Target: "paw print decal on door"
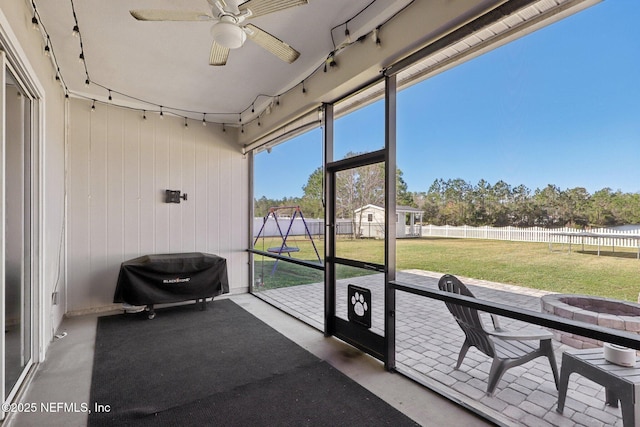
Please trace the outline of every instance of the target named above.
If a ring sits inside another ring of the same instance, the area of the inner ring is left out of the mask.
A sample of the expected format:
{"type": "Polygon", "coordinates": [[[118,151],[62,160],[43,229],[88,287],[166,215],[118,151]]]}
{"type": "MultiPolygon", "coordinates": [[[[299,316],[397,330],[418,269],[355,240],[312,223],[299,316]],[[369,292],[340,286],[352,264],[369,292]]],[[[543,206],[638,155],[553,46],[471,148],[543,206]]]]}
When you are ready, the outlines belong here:
{"type": "Polygon", "coordinates": [[[371,328],[371,290],[350,284],[348,286],[348,317],[349,321],[363,326],[367,328],[371,328]]]}
{"type": "Polygon", "coordinates": [[[356,293],[351,297],[351,303],[353,306],[353,310],[357,316],[363,317],[368,310],[368,305],[364,298],[364,295],[358,292],[354,292],[356,293]]]}

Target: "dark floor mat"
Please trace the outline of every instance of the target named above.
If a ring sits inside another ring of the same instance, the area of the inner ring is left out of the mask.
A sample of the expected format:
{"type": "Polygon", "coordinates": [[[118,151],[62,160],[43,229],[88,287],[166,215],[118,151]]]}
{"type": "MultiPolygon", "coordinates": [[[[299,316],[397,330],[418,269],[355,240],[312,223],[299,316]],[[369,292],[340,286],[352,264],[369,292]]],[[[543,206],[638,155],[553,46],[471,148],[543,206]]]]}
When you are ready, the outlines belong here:
{"type": "Polygon", "coordinates": [[[351,425],[416,425],[407,417],[350,379],[259,320],[230,300],[220,300],[209,304],[207,311],[200,311],[191,305],[161,310],[153,321],[142,315],[120,315],[100,318],[98,322],[90,405],[91,409],[102,404],[103,412],[92,411],[89,417],[89,426],[134,425],[223,425],[228,426],[253,425],[351,425]]]}

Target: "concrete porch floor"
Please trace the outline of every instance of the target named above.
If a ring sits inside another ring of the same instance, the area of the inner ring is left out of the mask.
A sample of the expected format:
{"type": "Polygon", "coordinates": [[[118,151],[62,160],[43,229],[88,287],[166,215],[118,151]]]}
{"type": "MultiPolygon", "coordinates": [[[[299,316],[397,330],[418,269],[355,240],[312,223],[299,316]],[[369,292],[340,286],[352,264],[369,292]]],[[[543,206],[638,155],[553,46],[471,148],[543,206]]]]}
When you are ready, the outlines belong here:
{"type": "MultiPolygon", "coordinates": [[[[322,333],[249,294],[227,297],[318,357],[326,361],[422,425],[443,426],[483,426],[492,424],[439,395],[428,390],[402,375],[386,372],[380,362],[335,338],[325,338],[322,333]]],[[[55,339],[49,347],[46,361],[36,368],[30,381],[21,393],[20,403],[76,403],[78,407],[89,400],[97,315],[65,318],[57,334],[67,333],[64,337],[55,339]]],[[[7,426],[24,427],[49,426],[86,426],[88,414],[80,412],[67,412],[63,410],[56,413],[35,412],[11,413],[3,424],[7,426]]]]}

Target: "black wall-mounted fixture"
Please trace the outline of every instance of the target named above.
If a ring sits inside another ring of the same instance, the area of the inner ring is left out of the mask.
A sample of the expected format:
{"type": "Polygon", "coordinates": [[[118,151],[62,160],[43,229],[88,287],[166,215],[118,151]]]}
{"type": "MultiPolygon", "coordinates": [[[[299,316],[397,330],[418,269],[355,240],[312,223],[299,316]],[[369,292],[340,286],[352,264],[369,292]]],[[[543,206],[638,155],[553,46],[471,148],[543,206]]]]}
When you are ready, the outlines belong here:
{"type": "Polygon", "coordinates": [[[165,193],[165,203],[180,203],[182,198],[185,202],[187,199],[187,195],[186,193],[181,195],[181,194],[180,190],[166,190],[165,193]]]}

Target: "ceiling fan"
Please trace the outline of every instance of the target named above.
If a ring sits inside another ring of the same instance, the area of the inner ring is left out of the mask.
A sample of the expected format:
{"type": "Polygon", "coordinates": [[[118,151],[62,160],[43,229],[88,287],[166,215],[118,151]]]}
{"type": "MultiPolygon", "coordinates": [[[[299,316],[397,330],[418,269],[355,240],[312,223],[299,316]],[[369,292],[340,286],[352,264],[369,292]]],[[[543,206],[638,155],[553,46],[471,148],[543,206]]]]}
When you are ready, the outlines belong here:
{"type": "Polygon", "coordinates": [[[237,5],[229,5],[223,0],[207,0],[211,6],[211,13],[195,11],[163,10],[130,10],[130,14],[136,19],[142,21],[215,21],[210,31],[213,38],[209,63],[214,66],[222,66],[226,64],[230,49],[240,48],[248,38],[256,43],[285,62],[292,63],[299,57],[300,53],[284,42],[253,24],[243,24],[246,20],[296,6],[307,4],[309,0],[249,0],[237,5]]]}

